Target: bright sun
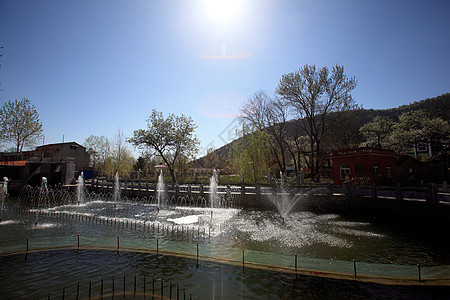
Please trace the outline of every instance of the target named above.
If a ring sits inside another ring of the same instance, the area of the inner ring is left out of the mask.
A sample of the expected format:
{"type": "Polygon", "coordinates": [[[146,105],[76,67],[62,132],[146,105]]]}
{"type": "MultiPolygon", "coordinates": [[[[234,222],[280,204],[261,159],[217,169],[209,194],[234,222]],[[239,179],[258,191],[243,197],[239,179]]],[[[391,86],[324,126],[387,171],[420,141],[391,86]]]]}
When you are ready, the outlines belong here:
{"type": "Polygon", "coordinates": [[[218,24],[222,25],[226,25],[230,22],[235,18],[242,8],[242,0],[204,0],[205,8],[207,15],[214,19],[218,24]]]}

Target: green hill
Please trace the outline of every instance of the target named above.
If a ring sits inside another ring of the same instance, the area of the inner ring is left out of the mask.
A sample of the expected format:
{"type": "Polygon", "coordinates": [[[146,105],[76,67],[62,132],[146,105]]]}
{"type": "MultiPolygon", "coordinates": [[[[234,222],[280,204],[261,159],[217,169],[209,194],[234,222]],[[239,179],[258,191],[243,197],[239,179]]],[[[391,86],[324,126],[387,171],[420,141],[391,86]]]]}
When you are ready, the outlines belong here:
{"type": "MultiPolygon", "coordinates": [[[[352,128],[356,130],[366,123],[371,121],[377,115],[390,118],[394,121],[398,121],[399,116],[403,113],[411,111],[422,110],[428,113],[433,118],[439,117],[446,121],[450,121],[450,92],[436,97],[417,101],[416,101],[408,105],[403,105],[395,108],[387,109],[361,109],[338,115],[334,114],[330,114],[330,118],[342,118],[346,120],[343,126],[347,129],[352,128]]],[[[228,154],[233,142],[231,142],[215,150],[217,157],[222,161],[228,160],[228,154]]],[[[296,128],[296,123],[299,120],[290,120],[287,125],[287,135],[292,135],[296,128]]],[[[204,157],[203,157],[193,161],[193,165],[204,166],[204,157]]],[[[362,141],[362,137],[357,134],[354,138],[354,143],[357,144],[362,141]]],[[[342,128],[335,128],[335,130],[342,130],[342,128]]],[[[340,136],[331,134],[330,136],[340,136]]]]}
{"type": "Polygon", "coordinates": [[[450,93],[446,93],[437,97],[425,99],[426,100],[416,101],[408,105],[404,105],[394,108],[382,110],[367,109],[363,109],[362,113],[365,117],[363,119],[364,123],[369,122],[375,116],[379,115],[393,119],[395,121],[397,121],[399,116],[403,113],[411,111],[422,110],[426,112],[433,118],[439,117],[446,121],[450,121],[450,93]]]}

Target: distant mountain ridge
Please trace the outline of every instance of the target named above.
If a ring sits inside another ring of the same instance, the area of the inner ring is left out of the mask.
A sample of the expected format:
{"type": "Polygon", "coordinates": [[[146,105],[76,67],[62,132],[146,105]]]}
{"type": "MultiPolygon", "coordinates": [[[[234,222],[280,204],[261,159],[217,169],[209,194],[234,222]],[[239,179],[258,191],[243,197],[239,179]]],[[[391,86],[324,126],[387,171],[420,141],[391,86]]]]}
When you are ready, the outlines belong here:
{"type": "MultiPolygon", "coordinates": [[[[374,116],[379,115],[392,118],[392,119],[397,120],[400,115],[405,112],[411,111],[422,110],[428,113],[431,118],[439,117],[446,121],[450,121],[450,92],[436,97],[418,101],[412,103],[407,105],[403,105],[395,108],[381,110],[367,109],[363,109],[368,112],[367,115],[369,116],[373,115],[374,116]]],[[[368,122],[372,119],[371,119],[366,121],[368,122]]]]}
{"type": "MultiPolygon", "coordinates": [[[[375,116],[381,116],[390,118],[394,121],[398,121],[400,115],[406,112],[420,110],[427,112],[431,118],[435,118],[439,117],[446,121],[450,121],[450,93],[446,93],[439,96],[418,101],[416,101],[410,104],[388,109],[365,109],[363,108],[357,111],[352,118],[352,122],[354,126],[360,127],[366,123],[371,121],[375,116]]],[[[214,151],[220,160],[227,159],[229,151],[234,141],[233,141],[219,148],[214,151]]],[[[287,125],[287,136],[289,132],[295,124],[296,120],[290,120],[287,125]]],[[[192,162],[196,165],[204,166],[204,156],[192,162]]]]}

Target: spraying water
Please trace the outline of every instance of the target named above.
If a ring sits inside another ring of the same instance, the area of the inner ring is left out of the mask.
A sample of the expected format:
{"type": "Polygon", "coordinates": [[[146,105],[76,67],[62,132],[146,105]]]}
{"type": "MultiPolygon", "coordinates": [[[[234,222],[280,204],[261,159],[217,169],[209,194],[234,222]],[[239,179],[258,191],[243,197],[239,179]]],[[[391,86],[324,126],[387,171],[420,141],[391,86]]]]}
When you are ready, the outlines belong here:
{"type": "Polygon", "coordinates": [[[41,196],[46,196],[48,193],[47,179],[46,177],[42,177],[41,181],[41,185],[40,192],[41,196]]]}
{"type": "Polygon", "coordinates": [[[8,196],[8,192],[7,187],[9,179],[7,177],[3,177],[3,185],[1,195],[1,199],[0,216],[0,222],[2,222],[3,217],[4,203],[4,199],[8,196]]]}
{"type": "Polygon", "coordinates": [[[158,178],[157,187],[157,192],[158,208],[160,208],[164,203],[165,190],[165,186],[162,169],[158,178]]]}
{"type": "Polygon", "coordinates": [[[217,172],[214,168],[213,173],[213,174],[210,179],[209,193],[210,201],[211,208],[219,207],[219,199],[217,190],[218,182],[218,177],[217,172]]]}
{"type": "Polygon", "coordinates": [[[8,184],[9,180],[8,177],[3,177],[3,181],[2,194],[2,199],[7,197],[8,195],[8,184]]]}
{"type": "Polygon", "coordinates": [[[293,196],[286,192],[282,189],[280,192],[274,195],[270,196],[270,199],[275,206],[280,215],[283,219],[283,221],[292,210],[295,206],[305,195],[295,195],[293,196]]]}
{"type": "Polygon", "coordinates": [[[121,196],[120,194],[121,192],[120,187],[119,176],[117,172],[116,172],[115,176],[114,189],[114,198],[113,198],[115,202],[120,201],[121,196]]]}
{"type": "Polygon", "coordinates": [[[84,180],[83,173],[82,171],[78,178],[77,183],[77,199],[78,205],[84,202],[84,180]]]}
{"type": "Polygon", "coordinates": [[[296,194],[295,191],[292,195],[288,189],[285,182],[284,174],[280,170],[280,184],[277,190],[274,190],[274,192],[269,198],[271,202],[272,202],[279,213],[283,220],[285,220],[287,216],[301,200],[309,196],[308,193],[304,194],[296,194]]]}
{"type": "MultiPolygon", "coordinates": [[[[42,177],[41,181],[41,185],[39,191],[39,198],[37,202],[37,207],[39,210],[40,205],[41,205],[47,200],[48,196],[48,192],[47,179],[46,177],[42,177]]],[[[35,219],[35,227],[37,226],[38,220],[38,212],[36,212],[35,219]]]]}

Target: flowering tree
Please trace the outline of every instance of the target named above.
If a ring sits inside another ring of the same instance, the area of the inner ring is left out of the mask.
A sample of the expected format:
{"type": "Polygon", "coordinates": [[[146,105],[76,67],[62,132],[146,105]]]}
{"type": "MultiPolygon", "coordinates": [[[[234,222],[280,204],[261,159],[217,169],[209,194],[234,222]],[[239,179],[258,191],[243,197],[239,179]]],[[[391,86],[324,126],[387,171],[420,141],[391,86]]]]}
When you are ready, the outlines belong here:
{"type": "Polygon", "coordinates": [[[175,170],[175,166],[181,161],[193,156],[197,153],[199,141],[194,133],[196,126],[191,118],[183,115],[179,116],[171,114],[165,119],[162,113],[152,109],[152,113],[147,121],[147,128],[143,129],[135,130],[133,135],[129,140],[130,143],[139,148],[154,151],[155,155],[160,156],[168,168],[174,182],[176,181],[175,170]]]}
{"type": "Polygon", "coordinates": [[[26,98],[22,98],[20,101],[16,99],[13,101],[9,101],[5,103],[0,111],[0,137],[2,142],[13,143],[15,146],[17,153],[21,153],[24,146],[29,147],[38,143],[42,135],[43,129],[43,125],[39,118],[39,115],[34,105],[31,104],[30,100],[26,98]]]}

